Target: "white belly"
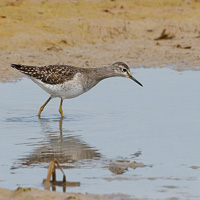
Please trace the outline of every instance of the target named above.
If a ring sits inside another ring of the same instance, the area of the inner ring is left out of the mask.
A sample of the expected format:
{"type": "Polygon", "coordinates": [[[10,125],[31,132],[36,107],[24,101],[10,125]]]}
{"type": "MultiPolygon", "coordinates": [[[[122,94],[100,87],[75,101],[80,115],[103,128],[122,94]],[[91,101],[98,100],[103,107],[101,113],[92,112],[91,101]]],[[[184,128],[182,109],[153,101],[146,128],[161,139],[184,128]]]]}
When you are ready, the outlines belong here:
{"type": "Polygon", "coordinates": [[[44,90],[51,95],[52,99],[54,97],[59,97],[63,99],[68,99],[76,97],[82,94],[87,91],[81,84],[80,75],[79,78],[75,76],[74,79],[63,83],[64,84],[57,84],[55,85],[44,83],[38,79],[32,78],[31,79],[36,83],[44,90]]]}

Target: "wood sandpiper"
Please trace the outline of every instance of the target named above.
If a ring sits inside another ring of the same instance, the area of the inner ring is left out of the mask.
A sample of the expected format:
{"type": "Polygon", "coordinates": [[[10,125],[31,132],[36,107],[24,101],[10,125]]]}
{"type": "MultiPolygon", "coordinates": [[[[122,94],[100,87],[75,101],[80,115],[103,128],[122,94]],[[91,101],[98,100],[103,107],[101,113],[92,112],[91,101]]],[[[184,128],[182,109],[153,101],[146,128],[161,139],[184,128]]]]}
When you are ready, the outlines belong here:
{"type": "Polygon", "coordinates": [[[61,98],[60,104],[59,111],[62,117],[64,117],[62,109],[63,100],[73,98],[78,96],[88,91],[101,81],[101,80],[112,77],[126,77],[131,79],[141,86],[144,86],[131,75],[129,67],[125,63],[121,62],[117,62],[109,66],[104,67],[86,68],[76,67],[68,65],[62,65],[36,66],[28,66],[15,64],[11,64],[11,68],[12,67],[18,70],[26,75],[30,77],[30,79],[40,86],[45,91],[51,95],[46,102],[42,105],[38,113],[38,117],[40,118],[40,115],[44,108],[51,99],[57,97],[61,98]]]}

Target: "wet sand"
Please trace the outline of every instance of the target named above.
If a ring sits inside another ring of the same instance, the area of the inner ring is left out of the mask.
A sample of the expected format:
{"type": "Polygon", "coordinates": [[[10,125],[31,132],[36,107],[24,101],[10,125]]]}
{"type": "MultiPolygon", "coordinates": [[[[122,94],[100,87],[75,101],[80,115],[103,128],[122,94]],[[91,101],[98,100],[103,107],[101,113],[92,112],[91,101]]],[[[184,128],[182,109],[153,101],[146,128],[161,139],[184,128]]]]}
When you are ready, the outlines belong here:
{"type": "Polygon", "coordinates": [[[0,187],[0,199],[4,199],[9,200],[7,199],[18,200],[18,199],[23,200],[31,199],[38,200],[50,200],[48,199],[71,200],[69,199],[77,200],[81,199],[88,200],[108,200],[106,199],[115,200],[124,199],[128,200],[131,199],[128,195],[118,194],[103,195],[91,194],[83,194],[67,193],[55,192],[44,190],[39,190],[31,188],[22,188],[20,187],[15,190],[14,191],[6,189],[1,189],[0,187]]]}
{"type": "Polygon", "coordinates": [[[190,69],[195,70],[199,70],[200,54],[200,0],[177,1],[167,0],[160,2],[155,0],[150,2],[146,0],[140,1],[119,1],[113,0],[108,2],[101,0],[91,1],[89,0],[80,2],[63,0],[59,1],[26,0],[5,0],[0,3],[1,16],[0,17],[0,80],[5,81],[22,76],[14,70],[10,68],[10,64],[14,63],[30,65],[67,64],[86,67],[108,65],[117,61],[124,61],[134,68],[143,67],[160,67],[171,66],[178,70],[190,69]],[[161,34],[164,29],[166,29],[167,38],[155,41],[161,34]]]}

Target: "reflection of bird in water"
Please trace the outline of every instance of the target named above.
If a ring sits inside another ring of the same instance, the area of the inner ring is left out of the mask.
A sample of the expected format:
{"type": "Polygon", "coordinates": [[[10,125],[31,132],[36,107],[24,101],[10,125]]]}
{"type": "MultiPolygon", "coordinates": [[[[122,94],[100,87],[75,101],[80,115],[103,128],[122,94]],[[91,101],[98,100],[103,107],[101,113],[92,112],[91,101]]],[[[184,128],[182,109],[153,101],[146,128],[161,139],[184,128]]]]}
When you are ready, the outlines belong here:
{"type": "Polygon", "coordinates": [[[27,166],[35,164],[45,163],[49,163],[51,161],[55,158],[57,158],[61,164],[68,163],[72,163],[78,160],[91,159],[97,159],[101,157],[101,155],[95,148],[90,146],[83,141],[79,136],[70,135],[71,131],[63,131],[69,133],[66,135],[62,135],[62,123],[63,119],[62,117],[59,121],[59,126],[60,130],[59,131],[61,135],[57,135],[57,130],[55,135],[50,127],[52,121],[51,121],[44,119],[40,119],[40,123],[42,128],[42,132],[46,134],[46,141],[36,143],[34,146],[37,147],[31,154],[19,160],[22,165],[27,165],[27,166]]]}
{"type": "Polygon", "coordinates": [[[58,65],[40,66],[42,67],[34,66],[29,66],[13,64],[11,66],[16,69],[28,76],[37,84],[50,95],[49,99],[42,105],[39,111],[38,116],[39,117],[44,108],[52,98],[58,97],[61,98],[60,106],[59,111],[62,117],[64,117],[62,109],[63,99],[69,99],[74,98],[88,91],[101,81],[101,80],[112,77],[126,77],[131,79],[137,83],[142,86],[143,85],[139,82],[131,75],[129,67],[125,63],[121,62],[117,62],[108,67],[88,68],[83,68],[66,65],[58,65]]]}

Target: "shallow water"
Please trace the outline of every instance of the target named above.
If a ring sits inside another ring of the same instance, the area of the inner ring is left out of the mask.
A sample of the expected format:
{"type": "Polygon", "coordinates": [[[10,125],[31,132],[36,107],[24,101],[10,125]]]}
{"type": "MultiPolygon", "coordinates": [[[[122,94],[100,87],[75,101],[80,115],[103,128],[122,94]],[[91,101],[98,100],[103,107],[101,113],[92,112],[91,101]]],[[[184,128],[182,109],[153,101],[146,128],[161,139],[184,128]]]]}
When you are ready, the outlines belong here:
{"type": "MultiPolygon", "coordinates": [[[[64,101],[63,110],[66,117],[62,121],[58,112],[59,99],[53,99],[43,111],[41,119],[37,118],[38,109],[49,96],[30,80],[26,78],[15,83],[0,83],[1,96],[0,101],[0,148],[1,152],[0,169],[0,187],[14,189],[18,186],[27,187],[43,188],[42,179],[46,177],[48,164],[55,156],[64,168],[68,181],[77,181],[81,182],[81,187],[67,187],[66,191],[73,192],[106,194],[113,193],[124,193],[136,198],[163,199],[174,197],[182,199],[200,199],[200,180],[199,171],[200,161],[199,157],[200,147],[199,143],[200,139],[200,95],[199,91],[200,79],[200,72],[194,71],[179,72],[168,69],[135,69],[134,75],[144,86],[143,88],[128,79],[120,78],[115,78],[104,80],[89,92],[77,98],[64,101]],[[131,168],[126,162],[144,163],[145,167],[131,168]]],[[[62,179],[61,173],[57,171],[57,179],[62,179]]],[[[62,191],[62,187],[56,187],[56,191],[62,191]]]]}

